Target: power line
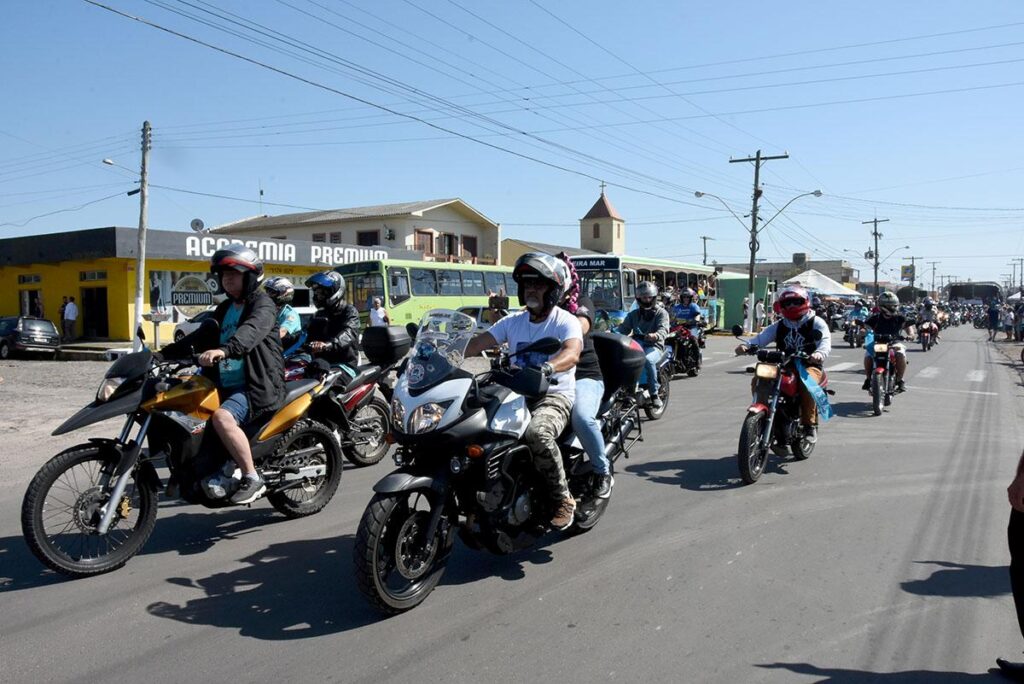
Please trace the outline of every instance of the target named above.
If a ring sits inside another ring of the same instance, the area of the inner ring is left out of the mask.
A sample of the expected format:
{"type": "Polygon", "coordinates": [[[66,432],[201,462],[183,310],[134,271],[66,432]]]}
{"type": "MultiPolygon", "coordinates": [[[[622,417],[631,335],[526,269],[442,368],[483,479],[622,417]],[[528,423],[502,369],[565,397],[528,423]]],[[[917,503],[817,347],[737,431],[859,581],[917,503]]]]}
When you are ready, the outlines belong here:
{"type": "Polygon", "coordinates": [[[117,193],[86,202],[76,206],[64,208],[44,213],[30,217],[21,221],[17,221],[0,223],[0,227],[7,226],[22,227],[35,220],[57,214],[77,211],[94,204],[126,194],[122,191],[117,193]]]}

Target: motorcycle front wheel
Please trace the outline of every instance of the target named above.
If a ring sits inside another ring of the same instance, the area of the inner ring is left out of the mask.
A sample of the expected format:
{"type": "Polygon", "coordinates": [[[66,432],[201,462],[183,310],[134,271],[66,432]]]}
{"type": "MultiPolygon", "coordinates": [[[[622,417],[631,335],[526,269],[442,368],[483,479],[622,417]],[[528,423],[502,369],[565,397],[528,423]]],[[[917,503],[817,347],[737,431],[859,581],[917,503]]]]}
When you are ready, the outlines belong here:
{"type": "Polygon", "coordinates": [[[870,387],[872,402],[873,415],[878,416],[882,414],[883,396],[884,391],[878,373],[872,373],[870,387]]]}
{"type": "Polygon", "coordinates": [[[768,450],[761,445],[761,436],[767,423],[767,414],[760,412],[756,413],[748,413],[742,425],[738,449],[738,467],[743,481],[747,484],[753,484],[759,479],[763,472],[768,459],[768,450]]]}
{"type": "Polygon", "coordinates": [[[422,491],[405,491],[395,493],[378,493],[371,499],[361,519],[353,554],[357,585],[369,602],[381,612],[392,615],[407,611],[421,604],[437,585],[445,571],[454,539],[443,516],[433,539],[425,539],[433,507],[446,505],[435,496],[422,491]]]}
{"type": "Polygon", "coordinates": [[[115,515],[107,532],[101,535],[96,531],[102,517],[101,509],[106,504],[115,481],[114,472],[117,462],[115,454],[93,445],[82,445],[62,452],[46,463],[31,480],[23,500],[21,515],[23,534],[33,554],[46,566],[58,572],[76,578],[102,574],[119,568],[140,551],[154,529],[157,513],[157,492],[152,483],[140,482],[134,473],[120,500],[115,503],[115,515]]]}

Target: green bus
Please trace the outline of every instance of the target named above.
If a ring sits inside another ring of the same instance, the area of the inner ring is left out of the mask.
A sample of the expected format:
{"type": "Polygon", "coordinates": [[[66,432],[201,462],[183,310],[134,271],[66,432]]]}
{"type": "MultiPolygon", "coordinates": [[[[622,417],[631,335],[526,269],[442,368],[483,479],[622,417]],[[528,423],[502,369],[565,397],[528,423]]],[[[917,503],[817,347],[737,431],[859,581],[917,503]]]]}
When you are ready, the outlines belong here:
{"type": "Polygon", "coordinates": [[[380,297],[393,325],[404,325],[410,322],[418,323],[425,312],[435,308],[458,309],[465,307],[487,308],[489,296],[516,293],[510,267],[486,265],[390,259],[351,263],[333,268],[346,279],[347,298],[358,310],[364,326],[368,325],[369,311],[373,298],[380,297]]]}

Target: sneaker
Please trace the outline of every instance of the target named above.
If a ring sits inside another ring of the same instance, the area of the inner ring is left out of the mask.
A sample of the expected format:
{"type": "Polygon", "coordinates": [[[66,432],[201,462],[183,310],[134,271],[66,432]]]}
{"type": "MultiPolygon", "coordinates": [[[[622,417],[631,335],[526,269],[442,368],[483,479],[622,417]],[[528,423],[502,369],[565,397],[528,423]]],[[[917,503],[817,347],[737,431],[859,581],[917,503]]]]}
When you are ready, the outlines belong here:
{"type": "Polygon", "coordinates": [[[599,474],[595,476],[595,488],[594,492],[596,497],[602,499],[606,499],[610,497],[611,492],[614,482],[612,475],[608,474],[599,474]]]}
{"type": "Polygon", "coordinates": [[[897,391],[900,392],[905,392],[907,388],[906,387],[905,382],[902,380],[898,380],[897,383],[897,391]]]}
{"type": "Polygon", "coordinates": [[[559,502],[556,512],[550,523],[552,527],[558,530],[563,530],[569,527],[573,523],[576,505],[574,499],[570,496],[559,502]]]}
{"type": "Polygon", "coordinates": [[[866,379],[862,385],[862,390],[866,391],[870,391],[871,383],[871,379],[870,377],[866,379]]]}
{"type": "Polygon", "coordinates": [[[804,440],[809,444],[816,444],[817,438],[817,427],[812,425],[803,426],[803,432],[804,440]]]}
{"type": "Polygon", "coordinates": [[[257,475],[255,479],[248,476],[243,476],[240,485],[230,499],[231,503],[238,505],[243,505],[251,503],[263,495],[266,491],[265,483],[263,479],[257,475]]]}
{"type": "Polygon", "coordinates": [[[654,409],[659,410],[663,407],[663,402],[657,394],[653,394],[651,402],[654,409]]]}

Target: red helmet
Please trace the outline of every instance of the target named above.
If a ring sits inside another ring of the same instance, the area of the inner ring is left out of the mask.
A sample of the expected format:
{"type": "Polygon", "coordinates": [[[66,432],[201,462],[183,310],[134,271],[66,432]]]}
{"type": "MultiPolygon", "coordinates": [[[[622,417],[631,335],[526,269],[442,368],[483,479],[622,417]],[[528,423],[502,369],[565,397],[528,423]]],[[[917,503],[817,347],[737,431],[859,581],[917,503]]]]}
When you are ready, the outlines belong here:
{"type": "Polygon", "coordinates": [[[787,286],[779,295],[774,306],[775,310],[785,318],[789,320],[798,320],[804,316],[810,309],[810,300],[807,292],[803,287],[797,286],[787,286]]]}

